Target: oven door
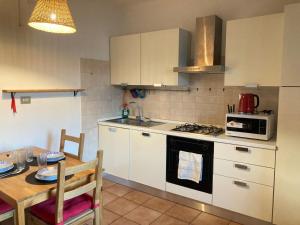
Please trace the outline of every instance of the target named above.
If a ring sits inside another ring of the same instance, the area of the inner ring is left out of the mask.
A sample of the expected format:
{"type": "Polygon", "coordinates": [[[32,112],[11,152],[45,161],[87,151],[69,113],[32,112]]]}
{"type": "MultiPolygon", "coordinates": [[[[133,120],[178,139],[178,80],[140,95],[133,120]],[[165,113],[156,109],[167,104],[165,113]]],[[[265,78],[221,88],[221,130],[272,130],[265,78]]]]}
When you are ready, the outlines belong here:
{"type": "Polygon", "coordinates": [[[213,165],[214,144],[213,142],[197,140],[178,137],[168,136],[167,139],[167,163],[166,178],[167,182],[175,184],[189,188],[212,194],[213,165]],[[191,153],[202,154],[203,159],[202,176],[202,180],[198,183],[188,180],[178,179],[178,175],[179,153],[180,151],[193,152],[191,153]]]}

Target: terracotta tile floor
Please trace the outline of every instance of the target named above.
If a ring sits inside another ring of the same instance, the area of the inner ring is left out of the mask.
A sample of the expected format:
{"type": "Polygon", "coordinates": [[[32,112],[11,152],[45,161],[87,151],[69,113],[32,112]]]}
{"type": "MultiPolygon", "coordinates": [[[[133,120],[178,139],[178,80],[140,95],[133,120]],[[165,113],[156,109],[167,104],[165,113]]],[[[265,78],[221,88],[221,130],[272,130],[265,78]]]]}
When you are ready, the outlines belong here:
{"type": "Polygon", "coordinates": [[[104,221],[104,225],[149,225],[147,224],[156,225],[228,225],[241,225],[222,218],[199,211],[167,200],[156,197],[150,195],[104,179],[103,181],[104,221]]]}

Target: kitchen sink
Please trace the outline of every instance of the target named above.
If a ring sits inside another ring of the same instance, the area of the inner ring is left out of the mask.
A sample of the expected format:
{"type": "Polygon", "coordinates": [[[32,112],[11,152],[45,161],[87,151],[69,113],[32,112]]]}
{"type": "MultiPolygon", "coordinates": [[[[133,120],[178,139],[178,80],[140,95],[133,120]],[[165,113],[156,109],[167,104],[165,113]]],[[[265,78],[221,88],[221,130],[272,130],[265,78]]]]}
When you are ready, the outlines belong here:
{"type": "Polygon", "coordinates": [[[117,123],[121,124],[137,126],[147,127],[151,127],[159,125],[160,125],[164,124],[161,122],[157,122],[149,120],[144,121],[144,120],[133,119],[129,118],[125,119],[119,118],[121,119],[116,119],[108,120],[107,122],[117,123]]]}

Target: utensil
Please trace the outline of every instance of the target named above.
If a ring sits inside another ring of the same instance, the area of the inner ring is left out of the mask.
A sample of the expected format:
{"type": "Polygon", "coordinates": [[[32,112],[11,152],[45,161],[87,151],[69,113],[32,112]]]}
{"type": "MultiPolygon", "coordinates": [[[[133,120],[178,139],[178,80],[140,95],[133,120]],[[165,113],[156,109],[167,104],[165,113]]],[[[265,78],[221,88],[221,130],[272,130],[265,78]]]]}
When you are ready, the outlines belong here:
{"type": "Polygon", "coordinates": [[[61,160],[65,159],[65,156],[63,152],[48,152],[47,155],[47,162],[57,162],[61,160]]]}
{"type": "Polygon", "coordinates": [[[35,176],[36,179],[43,181],[53,181],[57,180],[57,174],[58,172],[57,167],[48,167],[44,168],[38,171],[37,172],[35,176]]]}
{"type": "Polygon", "coordinates": [[[259,105],[259,96],[255,94],[247,93],[245,94],[240,94],[239,99],[240,99],[239,104],[239,108],[238,112],[240,113],[244,113],[253,114],[258,107],[259,105]],[[256,100],[256,105],[255,102],[255,98],[256,100]]]}
{"type": "Polygon", "coordinates": [[[22,169],[24,169],[26,164],[26,151],[22,150],[19,150],[15,152],[16,156],[16,162],[17,168],[22,169]]]}
{"type": "Polygon", "coordinates": [[[0,174],[0,179],[11,175],[15,175],[20,173],[26,168],[17,168],[17,169],[9,173],[8,173],[1,175],[0,174]]]}
{"type": "Polygon", "coordinates": [[[5,160],[1,160],[0,163],[0,174],[5,173],[12,169],[14,167],[13,163],[10,162],[5,160]]]}
{"type": "Polygon", "coordinates": [[[33,160],[33,147],[32,146],[28,146],[27,148],[26,146],[26,161],[28,162],[32,162],[33,160]]]}
{"type": "Polygon", "coordinates": [[[37,157],[37,161],[39,169],[39,170],[45,168],[47,165],[47,155],[49,155],[45,152],[43,153],[42,153],[37,157]]]}

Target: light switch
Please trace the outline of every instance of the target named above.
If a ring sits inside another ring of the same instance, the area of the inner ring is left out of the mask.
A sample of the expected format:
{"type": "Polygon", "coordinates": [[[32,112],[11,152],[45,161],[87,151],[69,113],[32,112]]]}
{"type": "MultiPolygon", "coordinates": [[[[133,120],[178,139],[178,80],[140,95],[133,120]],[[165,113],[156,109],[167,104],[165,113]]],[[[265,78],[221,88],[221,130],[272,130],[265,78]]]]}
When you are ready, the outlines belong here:
{"type": "Polygon", "coordinates": [[[21,104],[31,104],[31,97],[29,96],[21,96],[20,100],[21,104]]]}

